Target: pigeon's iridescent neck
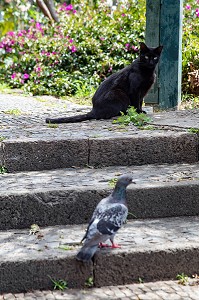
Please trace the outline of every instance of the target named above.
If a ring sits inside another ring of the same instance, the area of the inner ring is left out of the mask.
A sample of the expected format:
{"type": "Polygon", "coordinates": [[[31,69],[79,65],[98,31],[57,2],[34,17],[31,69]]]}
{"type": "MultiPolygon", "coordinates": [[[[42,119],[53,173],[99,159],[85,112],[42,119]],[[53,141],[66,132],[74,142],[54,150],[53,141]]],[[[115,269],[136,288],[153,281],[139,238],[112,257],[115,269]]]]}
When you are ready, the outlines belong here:
{"type": "Polygon", "coordinates": [[[117,200],[121,200],[126,198],[126,186],[118,186],[118,187],[116,186],[112,194],[113,198],[117,200]]]}

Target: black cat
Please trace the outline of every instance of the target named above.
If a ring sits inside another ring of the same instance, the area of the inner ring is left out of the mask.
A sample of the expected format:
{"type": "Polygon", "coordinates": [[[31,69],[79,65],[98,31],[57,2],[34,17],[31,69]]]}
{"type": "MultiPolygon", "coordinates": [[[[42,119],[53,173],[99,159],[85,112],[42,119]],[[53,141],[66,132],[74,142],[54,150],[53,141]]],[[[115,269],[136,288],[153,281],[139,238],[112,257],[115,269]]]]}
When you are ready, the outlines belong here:
{"type": "Polygon", "coordinates": [[[133,105],[138,113],[143,112],[142,107],[143,99],[151,87],[154,82],[156,77],[155,72],[155,68],[159,60],[161,52],[163,47],[151,48],[147,47],[144,43],[140,43],[139,57],[130,65],[124,68],[120,71],[111,75],[103,82],[102,82],[92,98],[93,109],[86,114],[68,117],[54,118],[56,119],[47,118],[46,123],[66,123],[79,122],[92,119],[108,119],[120,115],[120,112],[126,113],[128,107],[133,105]]]}

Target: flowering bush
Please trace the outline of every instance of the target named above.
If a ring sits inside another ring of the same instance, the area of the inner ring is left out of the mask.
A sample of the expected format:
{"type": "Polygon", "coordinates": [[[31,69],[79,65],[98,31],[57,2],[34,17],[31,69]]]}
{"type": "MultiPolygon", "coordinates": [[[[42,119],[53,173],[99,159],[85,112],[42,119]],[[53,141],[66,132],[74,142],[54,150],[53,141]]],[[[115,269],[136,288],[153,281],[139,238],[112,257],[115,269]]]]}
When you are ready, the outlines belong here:
{"type": "Polygon", "coordinates": [[[190,72],[192,72],[199,69],[199,29],[198,31],[199,25],[199,0],[191,0],[187,3],[184,3],[183,20],[183,41],[182,64],[182,89],[184,93],[194,93],[194,89],[191,85],[189,81],[190,81],[190,75],[189,77],[190,72]]]}
{"type": "Polygon", "coordinates": [[[146,5],[144,0],[138,1],[132,0],[124,5],[120,5],[113,11],[102,1],[95,9],[86,5],[84,1],[72,5],[64,3],[57,8],[59,14],[60,22],[52,24],[45,20],[41,23],[31,20],[28,27],[23,30],[15,32],[9,32],[0,40],[0,81],[4,81],[12,87],[22,87],[27,91],[33,94],[46,94],[61,95],[74,94],[83,88],[85,92],[89,92],[94,88],[106,77],[130,63],[135,57],[139,43],[144,37],[145,18],[143,8],[146,5]]]}
{"type": "MultiPolygon", "coordinates": [[[[84,94],[92,92],[104,78],[117,71],[133,61],[136,55],[138,44],[144,39],[145,21],[145,0],[134,0],[124,1],[113,10],[108,7],[103,0],[97,1],[98,5],[91,7],[87,5],[88,1],[80,1],[76,0],[71,4],[61,4],[56,8],[59,14],[60,22],[52,24],[37,13],[33,13],[26,8],[26,19],[25,26],[23,30],[8,32],[0,41],[0,80],[8,84],[12,87],[22,87],[31,94],[39,94],[68,95],[83,92],[84,94]],[[31,14],[37,21],[33,19],[27,24],[27,21],[31,14]]],[[[189,82],[189,73],[199,69],[199,0],[189,0],[189,2],[184,2],[183,21],[183,57],[182,68],[183,82],[182,86],[183,92],[187,93],[194,92],[189,82]]],[[[17,0],[18,6],[27,1],[21,1],[17,0]]]]}

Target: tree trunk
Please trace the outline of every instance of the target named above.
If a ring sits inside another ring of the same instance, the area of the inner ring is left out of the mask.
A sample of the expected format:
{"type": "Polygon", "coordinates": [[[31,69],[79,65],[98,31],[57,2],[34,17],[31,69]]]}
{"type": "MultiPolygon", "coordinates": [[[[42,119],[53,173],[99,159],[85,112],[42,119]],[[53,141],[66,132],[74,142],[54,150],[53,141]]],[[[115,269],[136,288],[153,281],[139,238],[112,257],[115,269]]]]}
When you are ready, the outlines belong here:
{"type": "Polygon", "coordinates": [[[54,19],[55,22],[59,22],[59,19],[56,12],[54,5],[53,0],[36,0],[36,2],[38,6],[41,10],[45,16],[49,18],[52,23],[54,19]]]}

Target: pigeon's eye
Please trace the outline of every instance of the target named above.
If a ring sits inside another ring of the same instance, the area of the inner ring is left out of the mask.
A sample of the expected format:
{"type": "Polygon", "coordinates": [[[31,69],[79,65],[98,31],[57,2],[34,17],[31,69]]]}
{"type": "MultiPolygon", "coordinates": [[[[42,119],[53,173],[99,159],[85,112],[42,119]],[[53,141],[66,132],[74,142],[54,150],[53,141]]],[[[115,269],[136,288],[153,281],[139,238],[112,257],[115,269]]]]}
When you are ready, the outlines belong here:
{"type": "Polygon", "coordinates": [[[145,59],[148,59],[150,57],[146,56],[145,55],[145,59]]]}
{"type": "Polygon", "coordinates": [[[156,61],[158,58],[156,57],[152,58],[156,61]]]}

